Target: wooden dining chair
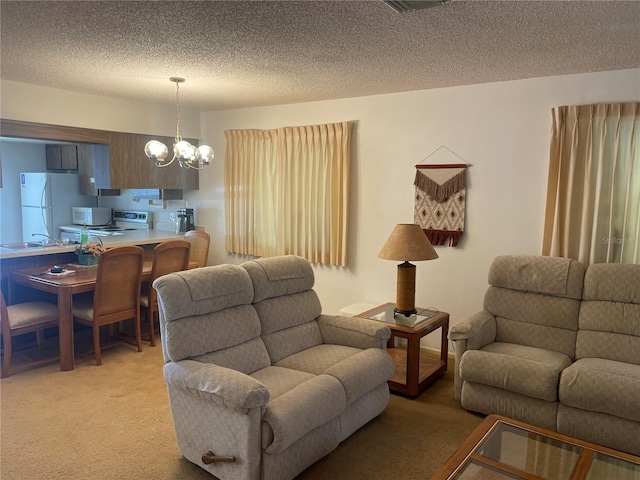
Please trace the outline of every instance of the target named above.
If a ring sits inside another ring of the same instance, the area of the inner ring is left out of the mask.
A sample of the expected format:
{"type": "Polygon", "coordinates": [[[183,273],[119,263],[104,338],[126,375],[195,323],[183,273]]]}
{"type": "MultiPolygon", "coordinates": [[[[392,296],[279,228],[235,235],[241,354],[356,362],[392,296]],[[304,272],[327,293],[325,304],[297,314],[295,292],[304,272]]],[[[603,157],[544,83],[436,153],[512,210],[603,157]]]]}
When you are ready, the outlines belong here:
{"type": "Polygon", "coordinates": [[[191,245],[190,260],[198,263],[198,267],[202,267],[207,266],[208,257],[210,242],[210,235],[204,231],[196,230],[191,230],[185,233],[184,237],[191,245]]]}
{"type": "Polygon", "coordinates": [[[131,319],[135,321],[135,344],[139,352],[142,351],[140,317],[140,297],[141,277],[144,259],[144,250],[137,246],[122,246],[112,248],[101,254],[98,261],[95,291],[93,293],[76,295],[73,300],[73,318],[76,322],[93,327],[93,338],[95,357],[97,365],[102,365],[100,342],[100,326],[109,325],[131,319]]]}
{"type": "Polygon", "coordinates": [[[149,324],[149,340],[151,346],[155,346],[155,318],[158,312],[157,295],[155,291],[151,285],[156,278],[171,273],[187,269],[189,265],[191,244],[185,240],[171,240],[159,244],[154,248],[154,252],[151,276],[149,283],[143,287],[141,297],[140,304],[143,308],[145,312],[145,317],[149,324]]]}
{"type": "Polygon", "coordinates": [[[14,373],[55,361],[57,357],[31,361],[11,367],[12,343],[13,337],[33,332],[40,332],[47,328],[59,326],[58,306],[51,303],[36,301],[28,302],[7,306],[2,293],[0,314],[1,329],[3,340],[3,361],[1,373],[2,379],[14,373]]]}

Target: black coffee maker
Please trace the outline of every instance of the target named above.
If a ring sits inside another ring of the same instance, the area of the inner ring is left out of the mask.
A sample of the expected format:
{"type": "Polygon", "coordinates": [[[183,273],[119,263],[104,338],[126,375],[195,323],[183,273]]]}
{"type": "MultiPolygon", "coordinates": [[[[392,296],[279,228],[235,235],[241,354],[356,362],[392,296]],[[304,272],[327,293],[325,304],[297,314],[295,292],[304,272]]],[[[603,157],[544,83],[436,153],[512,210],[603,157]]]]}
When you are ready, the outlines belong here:
{"type": "Polygon", "coordinates": [[[194,210],[191,208],[180,208],[177,212],[178,221],[179,227],[179,233],[184,233],[191,230],[195,230],[194,219],[194,210]]]}

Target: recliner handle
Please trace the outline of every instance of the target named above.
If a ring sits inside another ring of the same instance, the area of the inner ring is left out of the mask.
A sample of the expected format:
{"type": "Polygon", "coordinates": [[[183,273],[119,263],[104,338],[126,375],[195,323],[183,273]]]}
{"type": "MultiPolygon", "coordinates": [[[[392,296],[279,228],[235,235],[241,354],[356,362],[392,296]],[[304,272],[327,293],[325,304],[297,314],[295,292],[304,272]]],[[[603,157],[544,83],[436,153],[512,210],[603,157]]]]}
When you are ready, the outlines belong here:
{"type": "Polygon", "coordinates": [[[207,451],[202,457],[202,461],[205,465],[209,465],[213,463],[220,462],[227,462],[229,463],[237,461],[234,456],[219,456],[215,455],[212,451],[207,451]]]}

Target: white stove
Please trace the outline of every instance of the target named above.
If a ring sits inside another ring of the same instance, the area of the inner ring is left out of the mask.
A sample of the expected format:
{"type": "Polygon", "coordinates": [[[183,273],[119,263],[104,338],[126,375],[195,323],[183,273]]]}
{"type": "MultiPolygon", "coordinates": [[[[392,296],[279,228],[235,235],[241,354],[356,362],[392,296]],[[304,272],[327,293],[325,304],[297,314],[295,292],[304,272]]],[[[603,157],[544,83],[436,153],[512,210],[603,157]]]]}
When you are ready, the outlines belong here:
{"type": "MultiPolygon", "coordinates": [[[[127,231],[144,230],[150,230],[152,227],[152,214],[147,212],[124,210],[114,210],[113,213],[112,223],[108,225],[94,226],[87,226],[88,233],[93,236],[101,236],[124,235],[127,231]]],[[[63,240],[67,238],[71,241],[78,241],[83,225],[70,225],[68,226],[60,226],[60,235],[63,240]]]]}

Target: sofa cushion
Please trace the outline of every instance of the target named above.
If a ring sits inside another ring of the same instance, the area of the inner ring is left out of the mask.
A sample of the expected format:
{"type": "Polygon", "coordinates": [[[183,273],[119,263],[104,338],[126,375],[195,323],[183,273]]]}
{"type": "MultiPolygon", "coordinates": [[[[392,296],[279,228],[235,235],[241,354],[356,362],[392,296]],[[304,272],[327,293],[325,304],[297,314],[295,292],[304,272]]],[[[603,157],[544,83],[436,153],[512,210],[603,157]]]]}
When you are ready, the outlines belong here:
{"type": "Polygon", "coordinates": [[[312,289],[314,282],[314,275],[310,264],[304,258],[293,256],[285,256],[262,259],[245,263],[241,265],[248,273],[253,285],[254,296],[253,303],[261,323],[261,335],[273,364],[290,355],[322,343],[322,338],[316,321],[323,311],[316,293],[312,289]]]}
{"type": "Polygon", "coordinates": [[[619,362],[633,364],[640,367],[640,337],[632,335],[628,335],[610,332],[585,330],[579,330],[577,333],[576,348],[576,359],[587,358],[601,358],[619,362]]]}
{"type": "Polygon", "coordinates": [[[363,350],[347,346],[323,344],[303,351],[286,358],[279,362],[277,366],[303,371],[318,375],[324,373],[335,377],[341,382],[346,394],[347,404],[350,404],[364,394],[378,385],[386,382],[394,373],[394,366],[393,362],[385,350],[374,348],[363,350]]]}
{"type": "Polygon", "coordinates": [[[468,410],[485,414],[496,414],[541,427],[552,431],[556,430],[557,411],[559,403],[555,401],[546,401],[499,388],[471,382],[464,382],[461,394],[461,406],[468,410]]]}
{"type": "Polygon", "coordinates": [[[274,366],[269,366],[253,373],[249,376],[259,381],[266,386],[269,392],[271,401],[276,398],[284,394],[316,376],[312,374],[300,371],[274,366]]]}
{"type": "Polygon", "coordinates": [[[584,280],[584,289],[582,298],[585,300],[600,300],[604,301],[628,303],[640,304],[640,265],[630,264],[617,264],[610,263],[606,264],[593,264],[588,267],[584,280]]]}
{"type": "MultiPolygon", "coordinates": [[[[342,413],[346,406],[346,399],[343,387],[337,379],[328,375],[320,375],[314,377],[270,401],[266,408],[263,416],[262,431],[262,446],[266,453],[275,454],[282,452],[303,436],[342,413]]],[[[294,374],[299,375],[300,371],[294,374]]]]}
{"type": "Polygon", "coordinates": [[[325,373],[338,379],[345,390],[347,405],[349,405],[359,398],[379,385],[383,384],[394,375],[395,365],[389,354],[385,350],[374,348],[370,348],[347,358],[328,369],[325,373]]]}
{"type": "Polygon", "coordinates": [[[529,255],[506,255],[496,257],[491,265],[488,276],[489,285],[514,290],[539,293],[581,300],[583,281],[585,269],[581,263],[567,258],[529,255]]]}
{"type": "Polygon", "coordinates": [[[253,286],[250,278],[246,271],[239,266],[226,264],[182,271],[163,276],[155,280],[153,286],[157,290],[162,290],[160,297],[163,312],[169,322],[180,318],[214,312],[238,305],[250,304],[253,298],[253,286]]]}
{"type": "Polygon", "coordinates": [[[583,410],[606,413],[617,417],[640,421],[640,366],[606,359],[592,358],[585,358],[579,360],[563,371],[560,382],[559,397],[563,404],[583,410]]]}
{"type": "Polygon", "coordinates": [[[317,319],[322,314],[322,307],[315,291],[310,290],[285,296],[265,299],[254,304],[255,307],[262,324],[262,334],[265,335],[304,324],[317,319]]]}
{"type": "Polygon", "coordinates": [[[507,343],[521,344],[563,353],[573,358],[575,354],[575,342],[580,306],[580,300],[513,290],[492,286],[487,289],[484,299],[484,309],[494,315],[496,319],[496,341],[507,343]]]}
{"type": "Polygon", "coordinates": [[[322,344],[322,338],[317,321],[311,321],[304,324],[262,336],[262,339],[268,352],[272,364],[276,364],[284,358],[297,353],[322,344]]]}
{"type": "Polygon", "coordinates": [[[594,264],[589,266],[585,276],[583,301],[580,308],[579,325],[576,348],[576,358],[601,358],[640,365],[640,265],[610,264],[594,264]]]}
{"type": "Polygon", "coordinates": [[[270,359],[261,338],[258,337],[235,346],[218,350],[201,355],[191,357],[191,359],[204,363],[210,363],[239,371],[246,374],[250,374],[267,366],[270,365],[270,359]]]}
{"type": "Polygon", "coordinates": [[[260,320],[251,302],[253,298],[253,288],[251,280],[245,269],[234,265],[220,265],[172,273],[156,279],[153,284],[158,293],[163,353],[166,361],[178,361],[233,347],[259,337],[261,332],[260,320]]]}
{"type": "Polygon", "coordinates": [[[469,350],[464,353],[460,365],[460,375],[463,380],[480,384],[492,386],[542,400],[551,401],[557,400],[558,384],[561,371],[571,364],[571,359],[565,354],[522,345],[496,342],[484,347],[480,350],[469,350]]]}
{"type": "Polygon", "coordinates": [[[579,300],[507,289],[490,286],[485,294],[483,309],[496,316],[542,326],[566,329],[575,331],[578,327],[578,317],[580,306],[579,300]]]}
{"type": "Polygon", "coordinates": [[[275,365],[281,367],[293,369],[317,375],[324,373],[331,367],[347,358],[362,352],[362,350],[357,348],[339,345],[327,344],[322,344],[304,350],[289,356],[279,361],[275,365]]]}
{"type": "Polygon", "coordinates": [[[264,258],[248,262],[241,265],[250,275],[254,288],[254,304],[266,299],[288,295],[312,289],[315,281],[313,269],[307,260],[296,256],[290,255],[270,258],[264,258]]]}
{"type": "Polygon", "coordinates": [[[260,321],[252,305],[241,305],[228,308],[224,310],[195,316],[185,317],[178,320],[161,322],[163,327],[162,336],[167,340],[163,342],[163,349],[167,360],[177,361],[236,346],[256,338],[260,339],[260,321]]]}
{"type": "Polygon", "coordinates": [[[580,309],[579,320],[579,328],[576,346],[576,358],[601,358],[640,365],[640,265],[624,264],[591,264],[585,274],[583,298],[580,309]]]}

